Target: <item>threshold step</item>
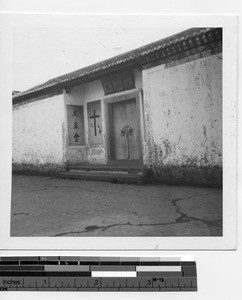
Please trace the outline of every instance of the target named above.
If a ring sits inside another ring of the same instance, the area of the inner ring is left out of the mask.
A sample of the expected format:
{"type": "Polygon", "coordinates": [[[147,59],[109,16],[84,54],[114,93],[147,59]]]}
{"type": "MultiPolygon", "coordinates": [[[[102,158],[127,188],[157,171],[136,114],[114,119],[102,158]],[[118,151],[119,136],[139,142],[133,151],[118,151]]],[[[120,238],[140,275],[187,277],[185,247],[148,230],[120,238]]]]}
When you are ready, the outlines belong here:
{"type": "Polygon", "coordinates": [[[143,171],[148,170],[147,166],[139,165],[90,165],[70,164],[68,167],[69,170],[81,170],[92,171],[96,170],[96,171],[100,170],[107,171],[124,171],[132,173],[133,172],[139,172],[143,171]]]}
{"type": "Polygon", "coordinates": [[[78,171],[70,170],[72,171],[60,173],[59,176],[60,178],[75,179],[87,180],[102,181],[107,181],[117,183],[132,183],[143,184],[144,182],[144,178],[142,174],[119,173],[107,172],[101,172],[103,173],[91,171],[93,172],[86,172],[78,171]]]}
{"type": "MultiPolygon", "coordinates": [[[[73,173],[88,174],[86,175],[91,174],[108,174],[112,175],[110,174],[116,175],[114,174],[126,175],[131,174],[127,171],[105,170],[91,170],[75,169],[70,169],[69,172],[73,173]]],[[[141,175],[144,173],[142,172],[135,172],[137,173],[132,173],[132,174],[137,175],[141,175]]]]}

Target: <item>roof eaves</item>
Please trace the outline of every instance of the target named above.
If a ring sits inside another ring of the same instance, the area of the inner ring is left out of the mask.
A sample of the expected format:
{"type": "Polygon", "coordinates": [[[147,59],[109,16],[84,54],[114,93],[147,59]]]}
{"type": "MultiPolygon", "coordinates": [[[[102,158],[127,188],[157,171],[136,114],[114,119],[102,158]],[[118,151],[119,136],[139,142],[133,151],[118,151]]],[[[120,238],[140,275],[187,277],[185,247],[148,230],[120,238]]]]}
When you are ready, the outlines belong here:
{"type": "Polygon", "coordinates": [[[176,44],[183,41],[184,42],[190,38],[194,38],[209,32],[215,28],[192,28],[187,30],[166,38],[149,44],[130,51],[105,60],[72,72],[63,75],[52,79],[40,85],[34,87],[30,89],[17,94],[13,96],[13,100],[24,97],[28,95],[34,94],[48,89],[63,85],[70,82],[78,79],[82,79],[90,75],[96,74],[104,70],[108,70],[115,66],[119,66],[123,64],[131,62],[143,57],[160,50],[176,44]]]}

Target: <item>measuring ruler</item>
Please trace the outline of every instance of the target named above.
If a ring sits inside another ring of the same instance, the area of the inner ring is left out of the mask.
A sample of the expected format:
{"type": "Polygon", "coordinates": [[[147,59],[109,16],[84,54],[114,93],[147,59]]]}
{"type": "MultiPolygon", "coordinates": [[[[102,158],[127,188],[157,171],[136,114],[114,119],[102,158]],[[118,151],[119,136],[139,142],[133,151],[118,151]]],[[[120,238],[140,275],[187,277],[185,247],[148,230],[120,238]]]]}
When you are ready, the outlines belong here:
{"type": "Polygon", "coordinates": [[[179,258],[169,257],[90,257],[79,256],[77,257],[71,256],[65,257],[59,256],[47,256],[43,257],[0,257],[0,291],[197,291],[197,284],[196,265],[195,261],[183,261],[179,258]]]}

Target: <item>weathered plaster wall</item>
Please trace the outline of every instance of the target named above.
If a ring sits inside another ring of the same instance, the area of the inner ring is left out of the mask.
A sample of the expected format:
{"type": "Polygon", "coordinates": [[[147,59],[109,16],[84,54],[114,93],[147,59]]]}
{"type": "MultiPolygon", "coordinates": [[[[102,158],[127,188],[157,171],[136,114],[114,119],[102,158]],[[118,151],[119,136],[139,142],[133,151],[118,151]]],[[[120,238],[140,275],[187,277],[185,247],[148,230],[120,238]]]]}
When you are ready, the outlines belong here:
{"type": "MultiPolygon", "coordinates": [[[[68,144],[68,136],[66,136],[66,153],[67,161],[71,163],[84,163],[103,164],[107,163],[107,156],[106,147],[107,143],[106,128],[105,122],[106,122],[104,109],[105,96],[100,79],[90,82],[76,86],[69,92],[65,96],[65,105],[69,104],[74,105],[83,105],[84,109],[84,115],[85,137],[86,145],[80,146],[70,147],[68,144]],[[89,129],[87,115],[87,103],[93,102],[101,99],[102,115],[102,126],[103,142],[94,146],[89,145],[89,129]]],[[[137,89],[142,87],[142,73],[136,70],[134,73],[135,85],[137,89]]],[[[126,93],[127,91],[123,92],[126,93]]]]}
{"type": "Polygon", "coordinates": [[[64,166],[63,149],[64,112],[64,106],[63,95],[59,95],[37,101],[26,103],[22,105],[15,105],[13,108],[13,146],[12,150],[13,164],[13,170],[19,171],[44,172],[50,173],[53,172],[57,172],[60,168],[64,166]]]}
{"type": "Polygon", "coordinates": [[[66,94],[65,99],[65,104],[79,105],[83,105],[84,111],[84,119],[85,141],[85,145],[81,146],[70,147],[68,144],[68,136],[67,139],[67,161],[70,163],[106,163],[106,155],[103,143],[96,145],[93,147],[89,145],[89,129],[87,115],[87,103],[92,102],[103,99],[104,94],[100,80],[96,80],[91,82],[80,85],[73,88],[70,92],[66,94]]]}
{"type": "Polygon", "coordinates": [[[145,153],[145,162],[152,165],[157,176],[162,180],[177,183],[182,182],[193,183],[198,183],[208,185],[221,185],[222,181],[222,54],[217,54],[185,63],[180,64],[177,60],[177,65],[171,64],[163,65],[151,68],[143,71],[144,79],[144,99],[146,131],[147,139],[145,153]]]}

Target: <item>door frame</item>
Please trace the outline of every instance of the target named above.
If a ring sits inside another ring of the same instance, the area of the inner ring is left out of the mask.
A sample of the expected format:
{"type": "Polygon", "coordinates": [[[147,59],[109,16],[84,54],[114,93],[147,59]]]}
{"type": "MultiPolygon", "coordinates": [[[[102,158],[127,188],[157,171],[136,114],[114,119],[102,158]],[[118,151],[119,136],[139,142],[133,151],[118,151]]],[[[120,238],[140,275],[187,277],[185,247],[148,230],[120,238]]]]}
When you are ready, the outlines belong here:
{"type": "MultiPolygon", "coordinates": [[[[136,112],[137,116],[138,132],[139,157],[139,159],[137,160],[129,160],[132,161],[137,161],[138,164],[143,164],[143,137],[144,133],[143,120],[144,120],[143,113],[143,107],[142,90],[135,89],[135,91],[131,92],[130,91],[117,94],[113,95],[105,96],[103,99],[105,115],[106,125],[106,142],[105,144],[106,148],[107,162],[109,163],[113,163],[123,161],[121,160],[112,160],[111,155],[111,151],[110,136],[111,132],[109,128],[110,127],[109,110],[109,104],[125,101],[133,99],[137,100],[136,101],[136,112]]],[[[124,162],[128,162],[125,159],[124,162]]]]}

